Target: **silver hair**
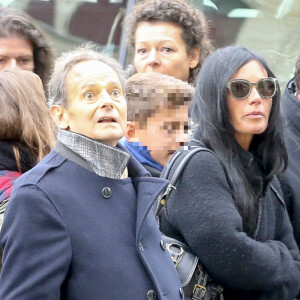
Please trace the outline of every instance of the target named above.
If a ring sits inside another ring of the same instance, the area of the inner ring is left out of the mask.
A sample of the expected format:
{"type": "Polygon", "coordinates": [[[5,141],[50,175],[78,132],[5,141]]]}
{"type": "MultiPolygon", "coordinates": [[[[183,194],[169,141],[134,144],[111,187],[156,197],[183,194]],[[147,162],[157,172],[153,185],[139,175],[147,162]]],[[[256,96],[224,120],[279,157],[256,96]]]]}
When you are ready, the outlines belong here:
{"type": "Polygon", "coordinates": [[[97,47],[90,43],[85,45],[81,46],[76,49],[62,54],[55,62],[55,66],[48,85],[49,94],[48,103],[49,107],[55,105],[59,105],[67,107],[67,97],[66,80],[68,73],[73,66],[78,63],[84,61],[90,61],[92,60],[99,61],[111,67],[116,73],[120,81],[123,91],[125,84],[125,73],[120,64],[113,58],[109,56],[99,52],[97,47]]]}

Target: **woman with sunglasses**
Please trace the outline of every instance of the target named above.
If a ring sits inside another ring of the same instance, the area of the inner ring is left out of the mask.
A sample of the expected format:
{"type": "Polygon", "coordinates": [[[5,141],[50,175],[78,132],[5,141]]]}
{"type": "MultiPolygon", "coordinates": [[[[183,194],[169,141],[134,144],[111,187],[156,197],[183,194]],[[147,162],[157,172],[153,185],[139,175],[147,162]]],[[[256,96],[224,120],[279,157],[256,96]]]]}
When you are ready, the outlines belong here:
{"type": "Polygon", "coordinates": [[[224,287],[224,300],[262,299],[269,300],[290,300],[296,298],[300,288],[300,255],[294,239],[292,230],[281,193],[281,189],[276,176],[286,168],[287,155],[283,140],[279,106],[280,92],[277,80],[262,57],[247,49],[237,46],[231,46],[215,51],[204,63],[197,79],[194,98],[193,117],[198,126],[194,133],[193,147],[205,147],[209,150],[199,152],[193,156],[184,169],[180,182],[167,201],[165,213],[161,216],[161,230],[167,235],[178,239],[188,244],[193,252],[197,255],[212,277],[224,287]]]}

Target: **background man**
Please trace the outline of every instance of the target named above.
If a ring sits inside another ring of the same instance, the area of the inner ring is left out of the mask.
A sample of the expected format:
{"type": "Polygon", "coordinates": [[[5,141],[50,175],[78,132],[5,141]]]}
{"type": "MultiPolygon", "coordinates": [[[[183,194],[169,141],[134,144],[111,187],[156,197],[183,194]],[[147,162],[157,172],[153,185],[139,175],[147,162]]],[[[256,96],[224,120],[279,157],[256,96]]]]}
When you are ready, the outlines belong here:
{"type": "Polygon", "coordinates": [[[300,53],[296,63],[295,76],[289,82],[282,96],[282,105],[281,107],[286,126],[285,131],[285,140],[287,147],[289,159],[288,168],[284,176],[289,188],[287,203],[287,207],[289,211],[294,230],[295,238],[300,250],[300,53]]]}
{"type": "Polygon", "coordinates": [[[10,8],[0,8],[0,72],[8,68],[12,68],[17,67],[35,72],[41,79],[45,88],[50,76],[51,69],[53,64],[53,52],[49,42],[45,34],[33,20],[29,15],[24,12],[10,8]]]}

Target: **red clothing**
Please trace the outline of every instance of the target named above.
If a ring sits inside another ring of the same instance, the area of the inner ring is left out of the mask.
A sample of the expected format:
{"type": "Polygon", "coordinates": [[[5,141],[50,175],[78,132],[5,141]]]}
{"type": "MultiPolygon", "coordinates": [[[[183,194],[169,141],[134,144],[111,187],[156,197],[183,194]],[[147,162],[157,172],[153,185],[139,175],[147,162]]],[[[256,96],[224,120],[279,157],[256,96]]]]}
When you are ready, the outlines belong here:
{"type": "Polygon", "coordinates": [[[9,198],[12,191],[14,181],[23,174],[21,173],[16,171],[0,170],[0,203],[6,199],[9,198]]]}

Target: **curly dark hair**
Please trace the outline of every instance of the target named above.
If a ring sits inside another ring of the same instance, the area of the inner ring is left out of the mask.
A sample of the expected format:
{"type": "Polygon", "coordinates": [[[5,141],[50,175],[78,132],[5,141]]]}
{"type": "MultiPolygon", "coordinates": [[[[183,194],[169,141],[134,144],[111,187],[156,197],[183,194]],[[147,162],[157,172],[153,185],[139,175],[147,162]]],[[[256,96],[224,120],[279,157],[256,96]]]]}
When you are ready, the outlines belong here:
{"type": "Polygon", "coordinates": [[[190,70],[189,82],[193,83],[200,69],[205,58],[214,51],[214,45],[208,35],[209,27],[207,22],[202,12],[194,7],[181,0],[145,0],[140,2],[135,6],[133,11],[126,20],[128,42],[128,46],[133,49],[135,46],[135,33],[139,23],[144,21],[149,22],[167,22],[176,24],[182,28],[182,38],[187,47],[187,51],[196,47],[200,47],[200,57],[198,65],[193,69],[190,70]]]}
{"type": "Polygon", "coordinates": [[[34,67],[34,71],[41,79],[45,89],[50,76],[51,70],[53,66],[54,61],[54,57],[52,48],[48,39],[45,34],[42,30],[33,20],[29,15],[22,11],[11,8],[0,8],[0,38],[19,37],[27,40],[31,43],[33,47],[34,67]]]}

